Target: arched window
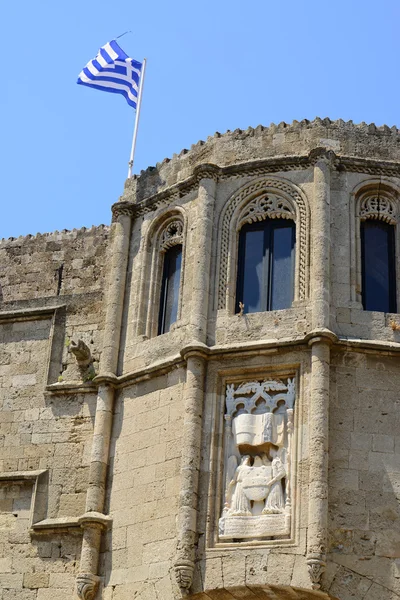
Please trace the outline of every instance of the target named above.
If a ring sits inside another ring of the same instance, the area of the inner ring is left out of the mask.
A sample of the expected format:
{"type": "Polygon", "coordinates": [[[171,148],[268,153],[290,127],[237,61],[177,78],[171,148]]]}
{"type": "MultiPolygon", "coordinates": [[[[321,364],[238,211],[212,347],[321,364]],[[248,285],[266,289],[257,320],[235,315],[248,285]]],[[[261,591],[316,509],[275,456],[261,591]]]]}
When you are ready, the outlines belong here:
{"type": "Polygon", "coordinates": [[[370,311],[397,312],[396,269],[396,237],[398,206],[395,192],[382,182],[366,184],[357,194],[357,215],[359,219],[359,264],[361,268],[359,272],[358,282],[363,308],[370,311]]]}
{"type": "Polygon", "coordinates": [[[291,306],[294,295],[295,223],[287,219],[267,219],[260,222],[247,223],[240,229],[239,238],[238,272],[236,294],[236,312],[240,312],[240,303],[244,304],[244,313],[284,309],[291,306]]]}
{"type": "Polygon", "coordinates": [[[244,303],[244,312],[264,311],[290,307],[293,302],[300,303],[307,301],[309,293],[309,246],[310,214],[307,200],[302,191],[290,182],[276,178],[263,176],[258,179],[252,180],[234,192],[227,201],[221,214],[219,226],[218,289],[218,309],[227,310],[228,314],[240,312],[240,303],[244,303]],[[258,247],[258,256],[253,250],[258,247]],[[255,242],[258,236],[260,245],[255,242]]]}
{"type": "Polygon", "coordinates": [[[172,247],[167,250],[164,255],[164,259],[162,280],[160,298],[159,319],[158,326],[158,335],[168,332],[172,324],[177,320],[179,301],[179,296],[181,273],[182,251],[182,245],[179,244],[172,247]]]}
{"type": "Polygon", "coordinates": [[[396,279],[395,256],[395,227],[387,222],[376,220],[366,220],[361,223],[361,247],[362,269],[362,302],[365,310],[388,312],[396,312],[396,279]]]}

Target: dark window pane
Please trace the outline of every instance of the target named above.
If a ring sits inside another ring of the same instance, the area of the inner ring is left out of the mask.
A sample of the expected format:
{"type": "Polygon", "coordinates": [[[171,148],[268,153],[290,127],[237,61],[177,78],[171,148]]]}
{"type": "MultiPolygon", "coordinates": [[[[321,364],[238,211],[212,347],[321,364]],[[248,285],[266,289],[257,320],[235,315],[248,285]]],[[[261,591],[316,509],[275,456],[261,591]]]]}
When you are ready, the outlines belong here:
{"type": "Polygon", "coordinates": [[[293,299],[293,281],[295,226],[293,222],[281,219],[268,219],[262,222],[247,224],[241,229],[239,238],[238,274],[236,298],[236,312],[240,311],[239,302],[244,302],[244,313],[280,309],[290,307],[293,299]]]}
{"type": "Polygon", "coordinates": [[[178,245],[169,249],[164,256],[164,262],[162,286],[160,300],[159,327],[158,334],[167,333],[171,326],[177,319],[179,296],[181,266],[182,250],[182,246],[178,245]]]}
{"type": "Polygon", "coordinates": [[[294,228],[292,223],[288,221],[287,225],[280,227],[275,227],[272,232],[271,280],[271,292],[270,309],[275,310],[289,308],[293,300],[293,246],[294,238],[293,234],[294,228]]]}
{"type": "Polygon", "coordinates": [[[243,234],[245,238],[243,251],[244,253],[244,262],[245,266],[243,276],[243,292],[240,300],[245,304],[245,312],[258,312],[264,310],[263,299],[265,304],[266,287],[264,261],[264,231],[261,229],[258,230],[248,231],[243,234]]]}
{"type": "Polygon", "coordinates": [[[394,226],[380,221],[370,220],[362,223],[361,229],[362,247],[363,303],[364,309],[385,312],[396,312],[396,292],[394,250],[394,226]]]}

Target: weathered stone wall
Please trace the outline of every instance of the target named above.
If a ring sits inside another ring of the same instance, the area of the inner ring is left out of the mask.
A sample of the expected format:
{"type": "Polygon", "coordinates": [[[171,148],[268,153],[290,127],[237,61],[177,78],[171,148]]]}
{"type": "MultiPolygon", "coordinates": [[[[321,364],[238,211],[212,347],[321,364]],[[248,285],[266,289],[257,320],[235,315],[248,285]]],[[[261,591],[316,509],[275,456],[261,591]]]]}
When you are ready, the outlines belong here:
{"type": "Polygon", "coordinates": [[[175,581],[171,579],[170,572],[176,546],[176,521],[180,482],[181,436],[183,419],[182,402],[185,373],[181,368],[168,374],[124,389],[116,400],[114,424],[111,445],[111,461],[108,504],[109,512],[113,519],[113,527],[107,537],[102,566],[107,588],[103,597],[120,600],[138,595],[142,597],[173,599],[177,591],[175,581]]]}
{"type": "Polygon", "coordinates": [[[80,559],[81,537],[77,518],[84,512],[88,482],[95,402],[94,390],[86,389],[81,379],[74,357],[69,351],[71,340],[84,339],[92,349],[94,357],[98,359],[101,352],[101,333],[104,321],[102,302],[104,283],[108,228],[101,227],[92,229],[41,235],[1,241],[0,246],[1,271],[0,360],[0,593],[1,599],[46,600],[51,598],[70,599],[75,595],[75,579],[80,559]],[[82,393],[64,393],[63,386],[79,381],[83,384],[82,393]]]}
{"type": "Polygon", "coordinates": [[[342,599],[353,597],[371,600],[394,597],[400,593],[399,581],[396,567],[399,556],[400,540],[399,522],[400,440],[399,403],[400,357],[358,352],[335,352],[332,357],[331,373],[332,389],[330,412],[330,454],[329,523],[330,535],[329,544],[330,558],[327,579],[332,594],[342,599]]]}

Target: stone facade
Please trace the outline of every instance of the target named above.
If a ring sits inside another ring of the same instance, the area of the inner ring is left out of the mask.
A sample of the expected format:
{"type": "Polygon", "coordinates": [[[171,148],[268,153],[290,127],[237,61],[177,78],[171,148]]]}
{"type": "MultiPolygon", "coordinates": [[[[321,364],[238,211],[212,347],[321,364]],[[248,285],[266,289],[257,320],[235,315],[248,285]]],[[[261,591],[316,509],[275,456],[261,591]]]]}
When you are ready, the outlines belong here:
{"type": "MultiPolygon", "coordinates": [[[[0,599],[175,600],[185,595],[200,600],[288,599],[393,600],[400,597],[400,394],[400,317],[396,314],[362,310],[360,223],[376,218],[395,227],[397,264],[400,253],[400,133],[395,129],[317,119],[216,135],[127,181],[124,194],[114,206],[112,226],[4,240],[0,243],[0,599]],[[278,218],[293,220],[296,229],[294,299],[291,308],[247,314],[235,311],[239,229],[246,223],[278,218]],[[177,243],[183,247],[177,319],[168,333],[157,335],[164,254],[177,243]]],[[[400,272],[396,287],[400,306],[400,272]]]]}

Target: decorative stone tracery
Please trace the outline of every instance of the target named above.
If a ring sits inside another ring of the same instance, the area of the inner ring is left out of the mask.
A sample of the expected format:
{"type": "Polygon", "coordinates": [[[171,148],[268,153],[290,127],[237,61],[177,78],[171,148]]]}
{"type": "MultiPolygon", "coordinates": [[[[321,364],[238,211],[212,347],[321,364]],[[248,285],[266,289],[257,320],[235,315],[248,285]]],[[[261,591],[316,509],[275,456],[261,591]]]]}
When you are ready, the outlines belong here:
{"type": "Polygon", "coordinates": [[[308,206],[303,196],[294,185],[279,179],[263,177],[246,185],[233,195],[230,199],[221,218],[222,222],[221,228],[218,299],[218,309],[226,309],[227,293],[227,288],[233,287],[234,271],[230,267],[233,257],[236,261],[236,234],[244,224],[263,220],[267,218],[285,218],[294,220],[296,224],[296,270],[295,299],[300,300],[306,299],[308,295],[308,276],[309,254],[308,234],[309,222],[309,211],[308,206]]]}
{"type": "Polygon", "coordinates": [[[264,220],[267,218],[282,218],[295,220],[296,218],[295,208],[290,201],[277,195],[268,193],[257,197],[252,201],[246,205],[240,214],[238,221],[238,230],[245,224],[264,220]]]}
{"type": "Polygon", "coordinates": [[[224,504],[219,522],[219,540],[251,540],[287,537],[291,530],[291,495],[292,447],[295,388],[294,379],[288,378],[285,382],[280,380],[249,381],[239,385],[228,384],[226,390],[224,483],[224,504]]]}
{"type": "Polygon", "coordinates": [[[181,220],[175,219],[167,224],[163,230],[160,236],[159,241],[159,248],[161,252],[164,252],[175,245],[183,244],[183,224],[181,220]]]}
{"type": "Polygon", "coordinates": [[[383,194],[375,191],[373,192],[367,193],[360,198],[359,214],[361,221],[369,219],[376,219],[384,221],[390,224],[396,225],[397,221],[397,217],[395,204],[392,198],[387,194],[383,194]]]}

